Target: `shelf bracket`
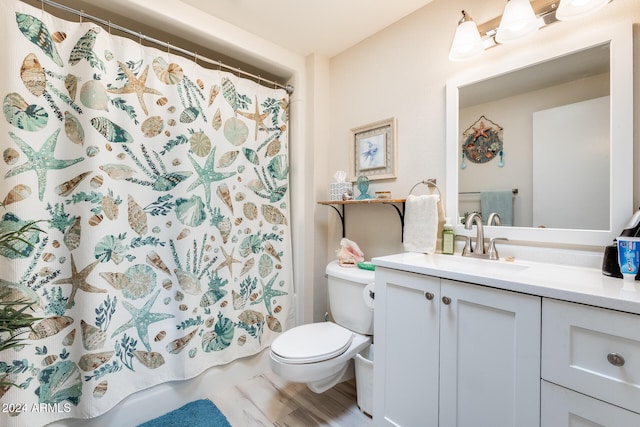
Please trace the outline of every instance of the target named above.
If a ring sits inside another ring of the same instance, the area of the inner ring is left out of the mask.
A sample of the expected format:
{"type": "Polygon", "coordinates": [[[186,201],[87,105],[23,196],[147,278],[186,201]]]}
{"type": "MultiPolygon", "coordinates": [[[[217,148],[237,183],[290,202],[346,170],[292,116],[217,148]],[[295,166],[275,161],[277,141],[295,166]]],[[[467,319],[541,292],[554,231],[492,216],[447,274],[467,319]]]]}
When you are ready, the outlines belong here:
{"type": "Polygon", "coordinates": [[[326,206],[329,206],[334,209],[337,213],[340,219],[342,227],[342,238],[346,238],[345,214],[345,205],[343,204],[339,206],[341,206],[341,210],[337,207],[334,205],[330,204],[326,206]]]}
{"type": "Polygon", "coordinates": [[[404,216],[405,202],[401,202],[402,206],[402,211],[395,203],[391,202],[384,202],[383,204],[389,205],[393,207],[396,211],[399,217],[401,226],[401,242],[403,241],[404,221],[404,216]]]}

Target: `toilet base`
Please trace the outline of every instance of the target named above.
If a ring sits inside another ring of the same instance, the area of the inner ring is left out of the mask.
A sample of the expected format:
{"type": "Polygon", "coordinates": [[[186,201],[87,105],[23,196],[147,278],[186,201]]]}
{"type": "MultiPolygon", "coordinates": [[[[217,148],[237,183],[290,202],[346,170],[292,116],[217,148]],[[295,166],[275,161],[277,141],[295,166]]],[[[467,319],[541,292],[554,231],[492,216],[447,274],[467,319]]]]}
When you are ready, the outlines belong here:
{"type": "Polygon", "coordinates": [[[337,384],[354,378],[355,374],[354,362],[352,358],[343,368],[342,370],[333,376],[319,381],[306,383],[307,387],[313,392],[319,394],[324,392],[331,388],[337,384]]]}

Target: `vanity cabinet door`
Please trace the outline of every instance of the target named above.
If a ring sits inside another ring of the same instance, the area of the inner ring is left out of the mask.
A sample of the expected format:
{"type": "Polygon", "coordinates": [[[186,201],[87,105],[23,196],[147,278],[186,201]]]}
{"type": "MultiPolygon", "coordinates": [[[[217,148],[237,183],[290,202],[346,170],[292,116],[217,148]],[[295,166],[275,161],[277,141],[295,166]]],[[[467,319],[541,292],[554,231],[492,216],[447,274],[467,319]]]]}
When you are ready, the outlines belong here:
{"type": "MultiPolygon", "coordinates": [[[[441,279],[440,348],[440,427],[512,426],[517,427],[540,426],[540,346],[541,324],[541,298],[529,295],[441,279]]],[[[418,424],[431,426],[436,424],[418,424]]]]}
{"type": "Polygon", "coordinates": [[[375,321],[374,399],[374,425],[379,426],[403,426],[407,427],[420,426],[434,427],[438,425],[438,358],[440,294],[440,279],[433,277],[380,268],[376,268],[375,321]]]}
{"type": "Polygon", "coordinates": [[[541,427],[640,427],[640,414],[635,413],[559,386],[542,380],[541,427]]]}

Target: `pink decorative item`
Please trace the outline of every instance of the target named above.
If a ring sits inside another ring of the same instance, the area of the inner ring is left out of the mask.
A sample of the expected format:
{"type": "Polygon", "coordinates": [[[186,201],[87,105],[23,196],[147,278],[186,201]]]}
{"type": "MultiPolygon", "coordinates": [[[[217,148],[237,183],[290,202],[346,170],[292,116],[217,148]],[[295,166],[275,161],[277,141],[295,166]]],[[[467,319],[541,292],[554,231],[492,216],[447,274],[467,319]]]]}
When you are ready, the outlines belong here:
{"type": "Polygon", "coordinates": [[[344,237],[340,242],[340,249],[335,252],[338,258],[339,264],[344,267],[355,267],[358,262],[364,261],[364,254],[356,243],[344,237]]]}

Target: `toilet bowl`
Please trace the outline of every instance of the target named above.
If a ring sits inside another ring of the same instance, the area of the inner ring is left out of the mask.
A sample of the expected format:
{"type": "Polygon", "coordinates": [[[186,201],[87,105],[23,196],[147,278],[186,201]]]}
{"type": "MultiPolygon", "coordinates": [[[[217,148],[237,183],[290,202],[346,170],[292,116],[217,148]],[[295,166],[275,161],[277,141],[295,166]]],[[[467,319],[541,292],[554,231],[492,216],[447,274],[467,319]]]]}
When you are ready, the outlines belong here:
{"type": "Polygon", "coordinates": [[[279,376],[291,382],[305,383],[311,390],[317,393],[322,393],[340,382],[353,378],[354,372],[353,360],[357,354],[371,344],[371,337],[355,333],[332,322],[323,322],[304,325],[296,327],[286,332],[275,340],[271,348],[271,367],[273,372],[279,376]]]}
{"type": "Polygon", "coordinates": [[[333,321],[319,322],[298,326],[286,331],[275,339],[271,346],[270,357],[270,364],[273,372],[284,379],[292,382],[305,383],[309,389],[317,393],[322,393],[340,382],[354,377],[354,357],[372,343],[373,325],[373,291],[374,275],[373,271],[342,267],[335,261],[327,266],[329,305],[332,315],[333,321]]]}

